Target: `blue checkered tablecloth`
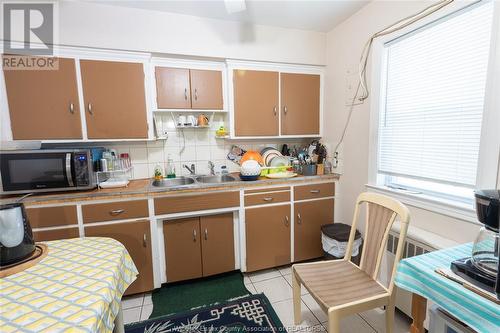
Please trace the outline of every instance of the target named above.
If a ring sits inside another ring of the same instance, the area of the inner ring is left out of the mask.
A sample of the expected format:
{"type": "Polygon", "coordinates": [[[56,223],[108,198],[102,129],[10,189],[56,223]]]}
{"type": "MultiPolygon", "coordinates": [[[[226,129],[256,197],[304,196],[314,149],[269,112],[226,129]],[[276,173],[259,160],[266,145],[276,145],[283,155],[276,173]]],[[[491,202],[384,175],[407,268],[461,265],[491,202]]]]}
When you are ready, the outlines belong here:
{"type": "Polygon", "coordinates": [[[434,272],[436,268],[449,268],[452,261],[470,256],[473,244],[469,243],[458,246],[432,252],[402,260],[398,266],[395,279],[395,283],[398,287],[420,295],[430,300],[449,313],[477,331],[487,333],[500,332],[500,306],[473,292],[466,289],[459,284],[434,272]]]}

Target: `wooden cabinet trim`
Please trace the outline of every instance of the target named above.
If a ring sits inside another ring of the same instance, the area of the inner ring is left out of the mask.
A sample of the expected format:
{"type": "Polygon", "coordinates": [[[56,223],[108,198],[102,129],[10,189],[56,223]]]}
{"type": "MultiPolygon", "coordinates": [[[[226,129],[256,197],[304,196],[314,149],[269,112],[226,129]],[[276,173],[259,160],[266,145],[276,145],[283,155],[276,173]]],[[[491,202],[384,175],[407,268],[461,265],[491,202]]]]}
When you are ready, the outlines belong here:
{"type": "Polygon", "coordinates": [[[253,194],[244,196],[244,201],[245,207],[250,206],[271,204],[285,202],[289,202],[291,198],[290,191],[283,191],[279,192],[273,192],[258,194],[253,194]]]}
{"type": "Polygon", "coordinates": [[[328,183],[322,183],[305,185],[295,186],[294,189],[294,201],[305,200],[333,196],[335,195],[335,182],[330,182],[328,183]]]}
{"type": "Polygon", "coordinates": [[[239,191],[229,191],[231,192],[208,193],[192,195],[172,196],[157,198],[154,199],[155,215],[160,215],[204,210],[235,207],[239,207],[239,191]]]}
{"type": "Polygon", "coordinates": [[[26,207],[27,216],[29,221],[32,228],[37,228],[56,227],[70,225],[77,225],[78,223],[76,205],[69,205],[65,206],[41,207],[29,208],[31,207],[26,207]]]}
{"type": "Polygon", "coordinates": [[[114,202],[82,205],[82,213],[83,223],[90,223],[139,218],[146,218],[149,216],[148,199],[142,200],[120,201],[114,202]]]}

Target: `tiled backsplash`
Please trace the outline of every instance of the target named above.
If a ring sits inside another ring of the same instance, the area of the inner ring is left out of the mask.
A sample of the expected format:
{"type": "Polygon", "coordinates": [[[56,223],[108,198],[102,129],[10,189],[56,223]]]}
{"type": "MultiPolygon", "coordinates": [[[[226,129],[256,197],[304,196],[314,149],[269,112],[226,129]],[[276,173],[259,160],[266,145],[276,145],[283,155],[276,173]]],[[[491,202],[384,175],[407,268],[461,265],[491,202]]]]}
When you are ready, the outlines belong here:
{"type": "Polygon", "coordinates": [[[169,134],[167,139],[150,142],[131,142],[115,143],[102,146],[112,149],[116,149],[118,153],[129,153],[133,163],[133,179],[153,177],[155,165],[161,165],[164,170],[169,156],[174,160],[177,175],[186,175],[190,172],[181,166],[195,164],[197,174],[209,174],[208,161],[212,161],[216,165],[216,170],[220,170],[220,165],[226,165],[230,173],[239,171],[239,166],[225,158],[231,147],[235,144],[246,150],[252,149],[260,151],[263,147],[270,146],[281,149],[282,144],[286,143],[290,146],[304,144],[310,140],[293,139],[287,140],[282,139],[254,140],[227,140],[215,138],[215,130],[222,122],[213,122],[211,128],[188,129],[176,130],[171,121],[166,121],[162,126],[163,131],[169,134]]]}

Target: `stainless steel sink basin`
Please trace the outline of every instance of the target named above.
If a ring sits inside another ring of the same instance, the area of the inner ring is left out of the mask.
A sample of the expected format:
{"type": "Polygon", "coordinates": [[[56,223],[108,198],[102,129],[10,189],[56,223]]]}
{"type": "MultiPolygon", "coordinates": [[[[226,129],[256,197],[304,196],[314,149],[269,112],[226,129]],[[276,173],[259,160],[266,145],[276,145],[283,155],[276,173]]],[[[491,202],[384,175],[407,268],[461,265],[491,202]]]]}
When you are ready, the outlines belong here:
{"type": "Polygon", "coordinates": [[[230,175],[208,175],[206,176],[200,176],[196,177],[196,181],[202,183],[223,183],[236,181],[237,179],[230,175]]]}
{"type": "Polygon", "coordinates": [[[193,178],[185,177],[179,177],[177,178],[168,178],[160,180],[154,180],[152,184],[153,186],[158,187],[174,187],[190,185],[195,183],[195,181],[193,178]]]}

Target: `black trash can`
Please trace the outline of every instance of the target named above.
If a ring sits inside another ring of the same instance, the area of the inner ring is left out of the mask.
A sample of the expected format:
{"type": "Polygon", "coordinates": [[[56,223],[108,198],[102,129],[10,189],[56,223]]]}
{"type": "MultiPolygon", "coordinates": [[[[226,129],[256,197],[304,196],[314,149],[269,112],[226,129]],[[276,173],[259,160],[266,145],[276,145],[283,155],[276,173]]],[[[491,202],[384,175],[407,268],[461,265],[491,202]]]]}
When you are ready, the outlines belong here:
{"type": "MultiPolygon", "coordinates": [[[[331,260],[334,259],[340,259],[344,257],[351,229],[350,225],[339,223],[334,223],[321,226],[322,236],[322,243],[325,259],[331,260]]],[[[359,265],[361,257],[362,245],[362,238],[360,232],[356,230],[351,259],[352,262],[359,265]]]]}

